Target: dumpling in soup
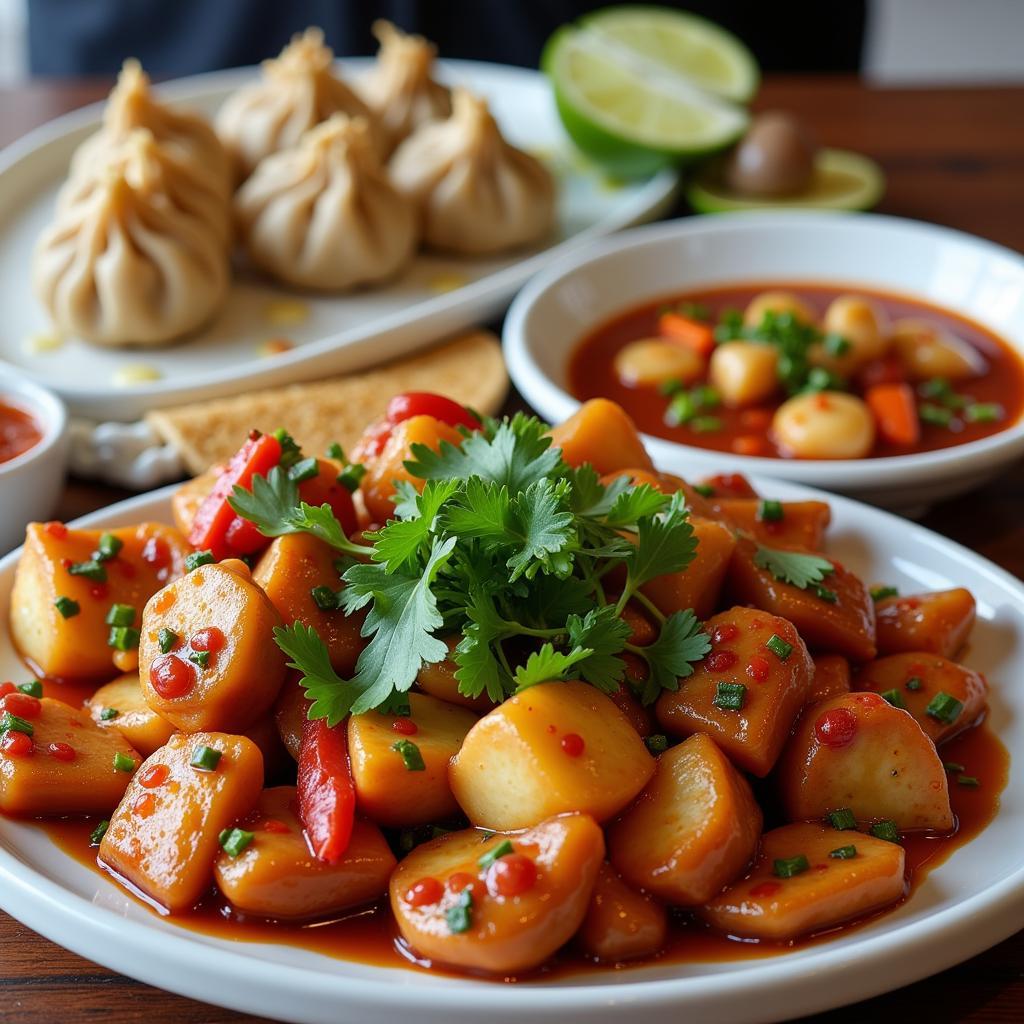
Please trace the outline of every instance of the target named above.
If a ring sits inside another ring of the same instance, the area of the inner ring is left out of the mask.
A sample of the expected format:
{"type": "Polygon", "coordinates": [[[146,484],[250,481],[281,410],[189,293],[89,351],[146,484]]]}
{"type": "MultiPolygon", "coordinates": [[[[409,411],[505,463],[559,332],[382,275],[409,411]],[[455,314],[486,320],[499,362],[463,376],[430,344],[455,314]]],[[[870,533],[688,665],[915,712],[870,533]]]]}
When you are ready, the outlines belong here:
{"type": "Polygon", "coordinates": [[[485,101],[460,88],[453,91],[453,112],[448,120],[424,125],[398,147],[389,166],[393,182],[404,193],[414,199],[421,209],[424,242],[438,249],[467,254],[487,254],[534,243],[545,237],[553,228],[555,208],[555,186],[551,175],[539,161],[505,141],[485,101]]]}
{"type": "Polygon", "coordinates": [[[276,59],[264,61],[260,80],[237,91],[222,105],[215,122],[217,131],[234,160],[239,178],[245,178],[266,155],[296,146],[304,133],[336,113],[365,117],[369,123],[369,133],[378,152],[383,152],[370,109],[350,87],[332,72],[333,51],[324,44],[322,30],[310,27],[303,34],[295,36],[276,59]]]}
{"type": "Polygon", "coordinates": [[[338,114],[306,134],[296,148],[267,156],[237,193],[235,202],[236,218],[243,243],[252,262],[280,280],[301,287],[337,291],[391,277],[409,261],[417,243],[417,220],[414,204],[393,187],[375,153],[365,120],[338,114]]]}
{"type": "Polygon", "coordinates": [[[433,79],[432,72],[437,47],[418,35],[408,35],[387,20],[377,20],[371,28],[381,45],[375,65],[359,83],[360,93],[376,115],[389,152],[416,129],[429,122],[447,118],[451,111],[450,89],[433,79]]]}

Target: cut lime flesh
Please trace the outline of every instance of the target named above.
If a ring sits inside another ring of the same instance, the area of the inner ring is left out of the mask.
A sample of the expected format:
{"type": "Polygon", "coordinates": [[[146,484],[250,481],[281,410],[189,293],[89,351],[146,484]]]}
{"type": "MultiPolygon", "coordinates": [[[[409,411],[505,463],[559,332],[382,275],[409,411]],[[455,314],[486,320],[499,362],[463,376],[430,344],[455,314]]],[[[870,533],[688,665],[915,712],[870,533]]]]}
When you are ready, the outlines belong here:
{"type": "Polygon", "coordinates": [[[880,167],[868,157],[845,150],[826,149],[816,155],[814,179],[808,190],[796,196],[771,199],[745,197],[731,191],[718,179],[718,168],[709,166],[701,171],[687,189],[687,199],[695,211],[702,213],[712,213],[745,210],[791,208],[850,210],[866,210],[877,204],[884,191],[884,175],[880,167]]]}

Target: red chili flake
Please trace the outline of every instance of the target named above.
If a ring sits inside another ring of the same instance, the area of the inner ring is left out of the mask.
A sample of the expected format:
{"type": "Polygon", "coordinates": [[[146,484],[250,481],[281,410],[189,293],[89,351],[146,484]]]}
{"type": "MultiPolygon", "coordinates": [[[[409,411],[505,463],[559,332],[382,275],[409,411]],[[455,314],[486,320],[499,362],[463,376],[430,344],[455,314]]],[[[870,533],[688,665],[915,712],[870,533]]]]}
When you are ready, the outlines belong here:
{"type": "Polygon", "coordinates": [[[145,788],[150,789],[161,786],[167,779],[170,773],[169,768],[163,764],[156,764],[147,768],[138,778],[139,784],[145,788]]]}
{"type": "Polygon", "coordinates": [[[266,819],[261,826],[262,830],[274,834],[290,834],[292,830],[287,824],[277,819],[266,819]]]}
{"type": "Polygon", "coordinates": [[[819,392],[814,398],[814,403],[818,409],[828,411],[832,406],[832,402],[826,394],[819,392]]]}
{"type": "Polygon", "coordinates": [[[749,660],[746,670],[746,674],[757,682],[763,682],[768,678],[771,668],[769,661],[764,657],[760,655],[754,655],[749,660]]]}
{"type": "Polygon", "coordinates": [[[477,880],[474,876],[466,872],[455,872],[448,879],[447,886],[450,891],[457,894],[468,888],[473,887],[477,880]]]}
{"type": "Polygon", "coordinates": [[[126,579],[134,579],[136,575],[136,569],[132,564],[122,559],[116,559],[113,563],[119,574],[126,579]]]}
{"type": "Polygon", "coordinates": [[[98,583],[92,586],[91,585],[89,592],[91,597],[97,600],[103,600],[107,598],[109,590],[107,583],[98,583]]]}
{"type": "Polygon", "coordinates": [[[444,890],[442,885],[436,878],[426,877],[415,882],[406,892],[404,898],[411,907],[418,907],[435,904],[440,901],[444,890]]]}
{"type": "Polygon", "coordinates": [[[547,732],[550,734],[555,734],[557,731],[557,727],[553,724],[549,724],[547,727],[547,732]]]}
{"type": "Polygon", "coordinates": [[[577,734],[573,733],[569,733],[564,736],[561,741],[562,750],[570,757],[577,757],[581,755],[585,747],[585,742],[583,738],[577,734]]]}
{"type": "Polygon", "coordinates": [[[34,746],[32,739],[24,733],[15,731],[7,731],[0,740],[0,750],[9,756],[16,757],[27,756],[32,753],[34,746]]]}
{"type": "Polygon", "coordinates": [[[67,536],[68,530],[67,526],[63,523],[59,521],[49,521],[43,527],[46,532],[57,539],[63,539],[67,536]]]}
{"type": "Polygon", "coordinates": [[[705,659],[705,663],[709,671],[714,672],[725,672],[734,666],[738,660],[738,656],[735,652],[726,650],[720,650],[711,652],[705,659]]]}
{"type": "Polygon", "coordinates": [[[782,886],[780,882],[766,881],[751,888],[749,893],[751,897],[758,898],[762,898],[771,897],[781,890],[782,886]]]}
{"type": "Polygon", "coordinates": [[[406,717],[399,717],[394,720],[391,727],[394,732],[405,736],[415,735],[418,731],[418,726],[410,719],[406,717]]]}
{"type": "Polygon", "coordinates": [[[61,559],[61,565],[65,570],[69,570],[74,563],[71,558],[66,557],[61,559]]]}
{"type": "Polygon", "coordinates": [[[920,607],[921,601],[917,598],[903,598],[897,602],[897,607],[905,611],[915,610],[920,607]]]}
{"type": "Polygon", "coordinates": [[[159,696],[169,699],[185,695],[192,689],[195,679],[192,667],[176,655],[168,654],[155,660],[150,669],[150,683],[159,696]]]}
{"type": "Polygon", "coordinates": [[[508,897],[519,895],[531,889],[536,883],[538,873],[535,861],[523,854],[509,854],[494,861],[487,873],[488,890],[498,895],[508,897]]]}
{"type": "Polygon", "coordinates": [[[926,673],[926,666],[922,663],[914,663],[907,668],[907,679],[911,678],[915,676],[920,676],[926,673]]]}
{"type": "Polygon", "coordinates": [[[5,697],[18,691],[14,683],[10,681],[6,681],[1,683],[0,684],[0,698],[5,697]]]}
{"type": "Polygon", "coordinates": [[[735,625],[730,623],[716,626],[712,633],[712,641],[716,644],[725,644],[735,639],[739,634],[739,628],[735,625]]]}
{"type": "Polygon", "coordinates": [[[4,697],[1,703],[4,710],[8,711],[12,714],[25,719],[33,719],[39,717],[41,710],[40,700],[28,694],[18,693],[12,693],[4,697]]]}
{"type": "Polygon", "coordinates": [[[208,627],[195,632],[190,639],[190,645],[194,651],[215,654],[225,646],[225,638],[223,633],[218,627],[208,627]]]}
{"type": "Polygon", "coordinates": [[[845,746],[853,740],[857,731],[857,718],[848,708],[834,708],[821,714],[815,722],[814,729],[816,737],[821,744],[834,748],[839,748],[845,746]]]}
{"type": "Polygon", "coordinates": [[[49,753],[56,759],[65,762],[70,762],[75,760],[76,756],[76,750],[70,745],[63,742],[54,742],[49,745],[49,753]]]}
{"type": "Polygon", "coordinates": [[[144,793],[137,798],[132,806],[132,811],[140,817],[147,818],[153,814],[156,808],[156,797],[151,793],[144,793]]]}
{"type": "Polygon", "coordinates": [[[155,568],[160,568],[166,566],[170,560],[170,551],[169,546],[163,537],[151,537],[146,540],[141,552],[142,560],[155,568]]]}
{"type": "Polygon", "coordinates": [[[813,871],[820,873],[828,870],[830,866],[826,863],[820,863],[813,866],[813,871]]]}

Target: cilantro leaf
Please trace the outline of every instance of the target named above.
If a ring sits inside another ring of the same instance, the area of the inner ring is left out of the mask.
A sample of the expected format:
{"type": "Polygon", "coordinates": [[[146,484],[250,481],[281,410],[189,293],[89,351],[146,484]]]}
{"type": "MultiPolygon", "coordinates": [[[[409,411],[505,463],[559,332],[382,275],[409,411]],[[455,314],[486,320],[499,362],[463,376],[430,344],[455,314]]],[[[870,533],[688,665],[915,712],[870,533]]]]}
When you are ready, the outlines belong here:
{"type": "Polygon", "coordinates": [[[387,573],[393,572],[410,559],[422,548],[429,544],[435,519],[444,505],[460,486],[455,480],[443,481],[431,480],[427,483],[422,494],[416,496],[415,501],[405,506],[406,518],[392,520],[373,536],[374,544],[373,561],[385,563],[387,573]]]}
{"type": "Polygon", "coordinates": [[[684,570],[695,556],[697,544],[689,518],[684,495],[679,492],[671,496],[668,507],[664,513],[639,520],[637,530],[637,544],[625,557],[629,577],[628,588],[633,591],[657,576],[684,570]]]}
{"type": "Polygon", "coordinates": [[[511,501],[507,487],[475,476],[466,481],[463,490],[445,511],[443,523],[445,529],[461,538],[478,538],[491,545],[507,543],[507,529],[511,508],[511,501]]]}
{"type": "Polygon", "coordinates": [[[710,640],[691,609],[673,612],[666,620],[656,640],[650,645],[635,648],[636,652],[646,660],[649,670],[641,696],[643,704],[654,703],[662,690],[677,691],[680,680],[692,674],[694,664],[702,659],[711,649],[710,640]]]}
{"type": "Polygon", "coordinates": [[[670,503],[670,497],[647,484],[641,484],[619,492],[604,517],[605,525],[614,528],[626,527],[637,523],[642,519],[653,517],[664,510],[670,503]]]}
{"type": "Polygon", "coordinates": [[[511,571],[510,581],[513,582],[525,573],[529,576],[542,566],[564,573],[570,563],[565,559],[555,560],[551,557],[565,551],[574,537],[572,512],[562,509],[560,486],[547,479],[540,479],[530,485],[511,502],[509,529],[509,539],[517,550],[505,563],[511,571]]]}
{"type": "Polygon", "coordinates": [[[326,718],[329,726],[336,726],[350,711],[353,703],[360,695],[358,688],[338,676],[331,664],[327,648],[315,630],[297,621],[290,627],[275,627],[273,633],[276,644],[289,658],[288,667],[301,672],[300,686],[304,687],[306,698],[313,702],[308,713],[309,720],[326,718]]]}
{"type": "Polygon", "coordinates": [[[619,496],[631,487],[630,478],[624,475],[615,478],[606,485],[601,482],[599,475],[591,464],[586,463],[569,471],[569,477],[572,487],[572,509],[579,516],[586,518],[598,518],[607,514],[619,496]]]}
{"type": "Polygon", "coordinates": [[[526,663],[516,669],[514,676],[518,692],[547,681],[563,679],[569,671],[594,653],[590,648],[575,647],[567,653],[556,650],[551,643],[545,643],[539,650],[531,653],[526,663]]]}
{"type": "Polygon", "coordinates": [[[625,672],[625,664],[620,656],[631,634],[631,627],[616,614],[613,605],[604,605],[586,612],[586,616],[570,615],[566,623],[570,643],[574,647],[590,649],[592,653],[577,666],[580,675],[588,682],[605,692],[615,693],[625,672]]]}
{"type": "Polygon", "coordinates": [[[454,659],[458,667],[454,674],[459,684],[459,692],[474,698],[485,692],[495,702],[501,702],[512,689],[511,678],[496,656],[493,646],[508,635],[508,625],[497,612],[492,597],[480,588],[473,588],[467,596],[466,610],[468,621],[464,628],[462,639],[455,649],[454,659]]]}
{"type": "Polygon", "coordinates": [[[820,556],[770,548],[758,544],[753,561],[757,567],[767,569],[775,578],[801,589],[806,589],[809,585],[821,582],[825,576],[835,572],[834,564],[820,556]]]}
{"type": "Polygon", "coordinates": [[[372,548],[362,545],[352,543],[345,534],[330,505],[326,502],[317,508],[304,502],[300,502],[299,507],[292,512],[287,521],[293,528],[293,532],[305,532],[323,541],[337,550],[351,554],[365,555],[372,553],[372,548]]]}

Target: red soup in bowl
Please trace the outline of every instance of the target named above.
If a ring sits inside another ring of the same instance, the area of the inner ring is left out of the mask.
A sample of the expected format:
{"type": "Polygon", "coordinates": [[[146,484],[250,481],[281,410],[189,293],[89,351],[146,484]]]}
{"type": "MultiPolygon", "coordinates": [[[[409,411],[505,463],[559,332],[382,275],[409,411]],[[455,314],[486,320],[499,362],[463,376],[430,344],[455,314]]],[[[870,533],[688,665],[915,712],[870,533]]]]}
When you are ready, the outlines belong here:
{"type": "Polygon", "coordinates": [[[644,432],[684,444],[754,456],[815,459],[886,457],[937,450],[987,437],[1017,422],[1024,410],[1024,364],[1005,340],[964,317],[910,298],[855,286],[768,283],[736,285],[696,291],[637,307],[601,325],[581,341],[572,355],[569,372],[570,390],[581,401],[603,395],[624,406],[644,432]]]}
{"type": "Polygon", "coordinates": [[[39,443],[43,435],[43,429],[34,416],[26,408],[0,393],[0,465],[13,460],[39,443]]]}

